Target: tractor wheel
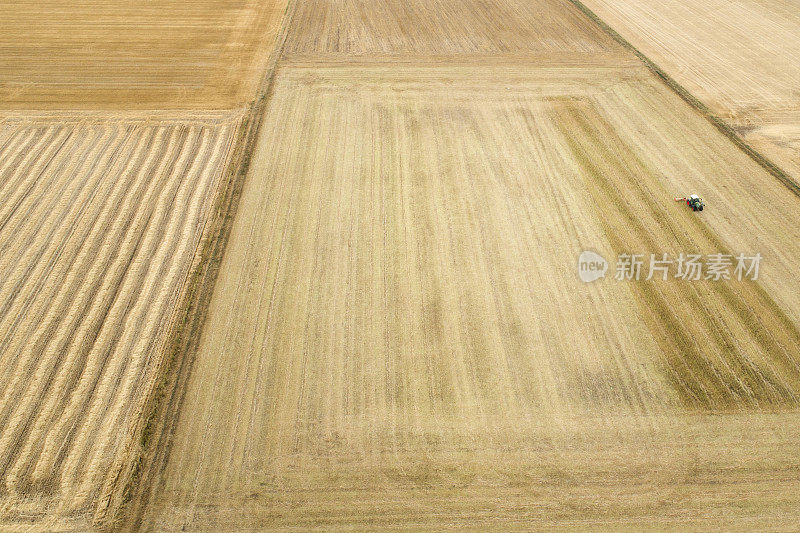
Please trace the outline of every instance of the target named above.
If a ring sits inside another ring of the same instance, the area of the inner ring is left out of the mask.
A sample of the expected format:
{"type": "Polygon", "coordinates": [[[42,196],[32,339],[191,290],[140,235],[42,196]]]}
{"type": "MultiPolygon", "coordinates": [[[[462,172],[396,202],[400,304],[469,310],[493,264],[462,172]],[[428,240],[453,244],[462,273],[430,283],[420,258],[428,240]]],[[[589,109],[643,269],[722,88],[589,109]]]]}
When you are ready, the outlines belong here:
{"type": "Polygon", "coordinates": [[[703,211],[704,206],[701,205],[699,208],[699,211],[703,211]]]}

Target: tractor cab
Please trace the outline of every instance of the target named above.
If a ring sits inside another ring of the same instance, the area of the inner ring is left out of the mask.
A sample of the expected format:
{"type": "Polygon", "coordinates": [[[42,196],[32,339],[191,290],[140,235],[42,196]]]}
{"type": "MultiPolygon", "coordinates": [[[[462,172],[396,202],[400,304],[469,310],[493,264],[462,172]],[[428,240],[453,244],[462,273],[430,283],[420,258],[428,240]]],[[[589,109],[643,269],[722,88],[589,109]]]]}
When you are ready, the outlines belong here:
{"type": "Polygon", "coordinates": [[[687,198],[687,205],[694,211],[702,211],[704,207],[704,203],[698,195],[694,194],[687,198]]]}

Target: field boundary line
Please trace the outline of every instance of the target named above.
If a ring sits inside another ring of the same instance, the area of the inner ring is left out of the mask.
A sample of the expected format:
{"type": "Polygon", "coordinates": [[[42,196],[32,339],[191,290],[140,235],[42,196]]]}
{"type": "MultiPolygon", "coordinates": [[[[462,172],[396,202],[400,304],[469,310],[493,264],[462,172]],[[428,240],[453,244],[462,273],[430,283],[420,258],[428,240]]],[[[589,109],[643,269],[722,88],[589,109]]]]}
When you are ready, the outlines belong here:
{"type": "Polygon", "coordinates": [[[0,111],[0,115],[6,120],[16,120],[28,123],[49,123],[57,121],[69,124],[82,123],[99,123],[120,122],[143,123],[167,122],[207,124],[211,125],[229,123],[241,119],[248,111],[248,105],[243,105],[226,109],[197,110],[163,109],[135,110],[35,110],[20,110],[0,111]]]}
{"type": "Polygon", "coordinates": [[[746,142],[727,122],[716,115],[701,101],[692,94],[676,80],[632,44],[589,8],[580,0],[569,0],[573,5],[594,22],[605,32],[621,45],[635,54],[645,65],[652,72],[680,97],[698,111],[719,131],[733,142],[740,149],[769,173],[783,183],[792,192],[800,198],[800,185],[777,165],[746,142]]]}
{"type": "Polygon", "coordinates": [[[93,526],[103,530],[137,530],[146,511],[153,486],[158,480],[160,469],[167,457],[172,430],[183,400],[184,386],[189,377],[216,280],[227,245],[269,99],[272,93],[275,75],[295,10],[296,0],[288,0],[275,44],[266,65],[266,70],[254,99],[246,107],[232,142],[232,149],[215,195],[212,209],[205,224],[175,309],[170,320],[162,351],[158,356],[161,361],[154,384],[143,405],[139,420],[129,439],[130,450],[112,474],[94,513],[93,526]]]}

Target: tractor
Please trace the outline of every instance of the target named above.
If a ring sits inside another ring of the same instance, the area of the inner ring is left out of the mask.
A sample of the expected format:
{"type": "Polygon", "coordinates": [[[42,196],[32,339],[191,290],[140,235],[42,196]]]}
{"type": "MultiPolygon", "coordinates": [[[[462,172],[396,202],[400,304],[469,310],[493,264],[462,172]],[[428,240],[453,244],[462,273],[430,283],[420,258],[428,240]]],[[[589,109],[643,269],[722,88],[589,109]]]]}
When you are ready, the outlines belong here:
{"type": "Polygon", "coordinates": [[[696,194],[692,194],[691,196],[687,197],[675,198],[676,201],[686,201],[686,204],[694,211],[703,211],[705,205],[701,197],[696,194]]]}

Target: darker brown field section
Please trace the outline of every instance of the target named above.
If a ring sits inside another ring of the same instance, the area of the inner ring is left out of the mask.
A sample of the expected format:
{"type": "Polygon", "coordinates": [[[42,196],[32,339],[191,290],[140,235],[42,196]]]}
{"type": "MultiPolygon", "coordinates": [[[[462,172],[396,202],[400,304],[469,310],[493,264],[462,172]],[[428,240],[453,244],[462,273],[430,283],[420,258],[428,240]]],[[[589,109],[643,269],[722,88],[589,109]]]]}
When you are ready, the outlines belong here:
{"type": "Polygon", "coordinates": [[[479,0],[419,0],[397,1],[341,0],[307,0],[299,3],[284,49],[284,59],[308,58],[316,61],[326,58],[346,58],[350,59],[401,56],[419,56],[420,61],[429,62],[438,57],[485,56],[496,59],[504,55],[524,56],[528,54],[557,53],[606,54],[619,52],[624,49],[566,0],[530,3],[524,0],[505,0],[501,2],[487,2],[479,0]]]}
{"type": "MultiPolygon", "coordinates": [[[[797,364],[800,334],[797,327],[762,287],[752,280],[692,281],[654,278],[650,281],[629,282],[642,316],[662,348],[667,374],[687,407],[714,410],[745,407],[796,406],[800,397],[800,368],[797,364]]],[[[592,178],[585,183],[596,201],[598,216],[616,253],[645,253],[646,262],[650,253],[668,253],[674,258],[679,252],[708,254],[719,253],[736,255],[740,250],[729,250],[697,215],[678,203],[665,205],[654,198],[668,198],[670,192],[659,186],[658,174],[641,160],[632,148],[626,145],[591,104],[577,101],[558,105],[557,114],[567,142],[575,158],[592,178]]]]}

